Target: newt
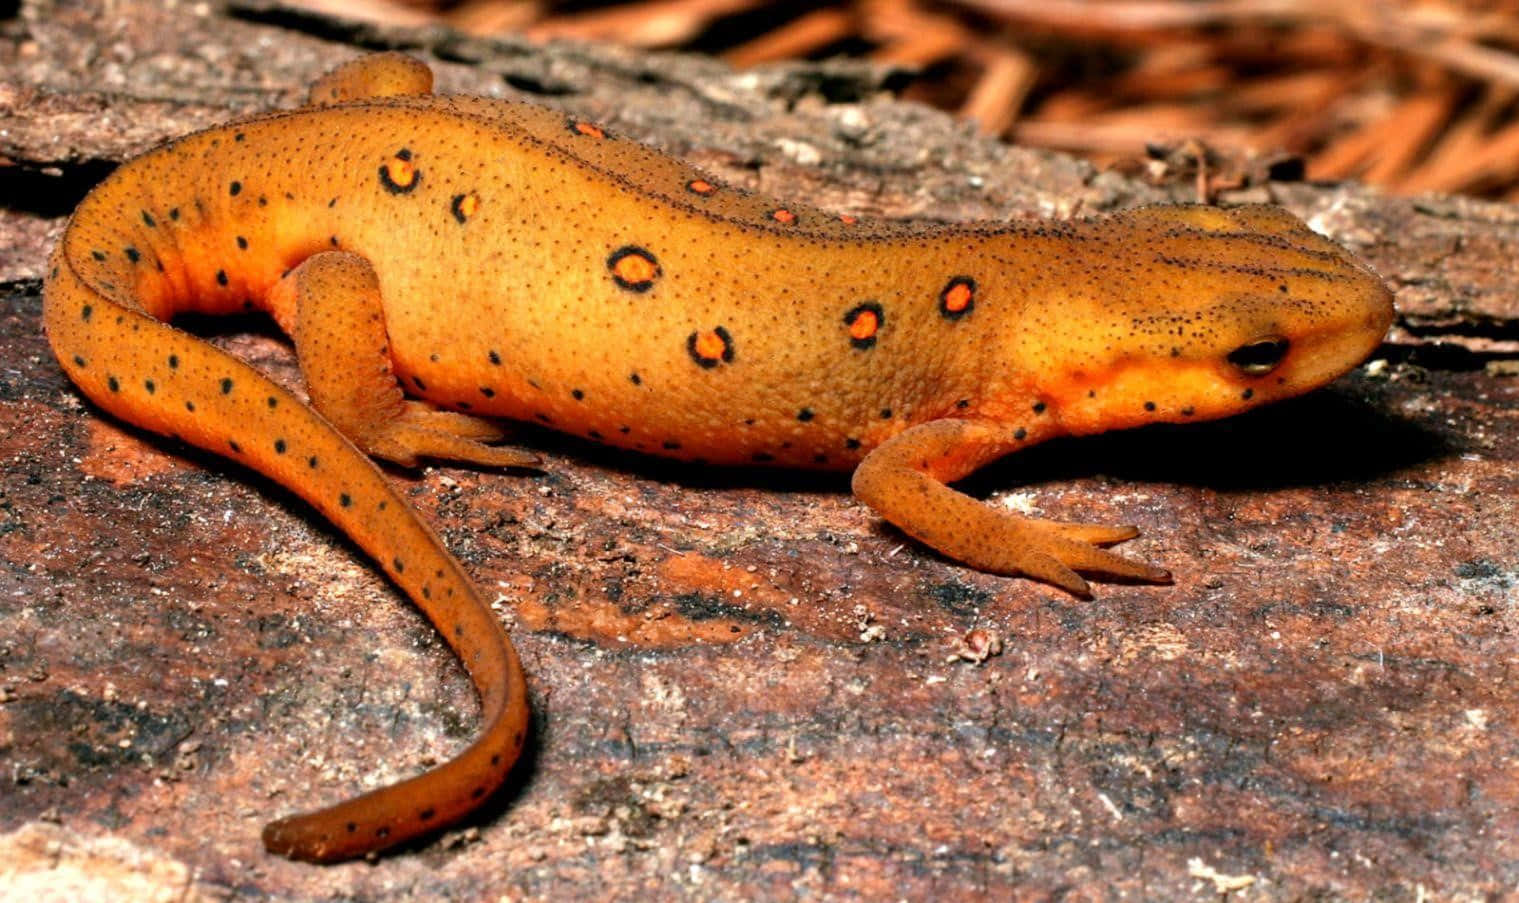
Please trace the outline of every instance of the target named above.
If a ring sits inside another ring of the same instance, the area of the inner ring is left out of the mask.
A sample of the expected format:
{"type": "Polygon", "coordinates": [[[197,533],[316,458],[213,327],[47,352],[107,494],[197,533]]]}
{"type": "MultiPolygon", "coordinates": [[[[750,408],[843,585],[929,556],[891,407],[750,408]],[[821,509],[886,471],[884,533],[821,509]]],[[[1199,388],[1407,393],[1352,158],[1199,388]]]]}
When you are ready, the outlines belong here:
{"type": "Polygon", "coordinates": [[[466,666],[482,702],[484,729],[462,754],[423,774],[319,811],[281,818],[263,829],[267,850],[304,861],[333,862],[388,848],[460,820],[495,790],[518,757],[530,722],[525,678],[508,636],[465,572],[371,459],[412,467],[421,457],[496,467],[536,467],[534,454],[505,446],[494,418],[534,422],[612,446],[713,466],[755,465],[852,471],[853,494],[895,526],[948,557],[984,571],[1035,578],[1087,597],[1086,575],[1165,583],[1171,574],[1105,548],[1137,536],[1136,528],[1020,518],[948,487],[985,463],[1055,437],[1222,417],[1312,390],[1350,370],[1376,349],[1394,315],[1390,292],[1366,266],[1277,207],[1156,206],[1088,220],[919,225],[865,220],[749,193],[579,117],[525,104],[433,94],[430,69],[397,53],[347,63],[317,81],[304,108],[250,118],[172,141],[119,167],[80,203],[50,259],[44,292],[45,333],[64,372],[109,415],[230,458],[288,487],[354,540],[423,612],[466,666]],[[267,312],[293,341],[310,404],[230,355],[168,324],[179,313],[267,312]]]}

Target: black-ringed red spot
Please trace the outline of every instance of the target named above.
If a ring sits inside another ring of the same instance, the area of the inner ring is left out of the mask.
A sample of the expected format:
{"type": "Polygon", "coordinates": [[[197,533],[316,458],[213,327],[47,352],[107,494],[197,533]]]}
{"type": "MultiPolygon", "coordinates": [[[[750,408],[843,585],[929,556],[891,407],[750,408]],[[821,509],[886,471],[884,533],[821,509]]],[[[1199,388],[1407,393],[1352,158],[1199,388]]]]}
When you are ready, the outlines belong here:
{"type": "Polygon", "coordinates": [[[772,220],[785,225],[795,225],[798,221],[797,215],[793,212],[786,208],[779,208],[770,212],[769,216],[772,220]]]}
{"type": "Polygon", "coordinates": [[[478,213],[481,204],[478,194],[473,192],[454,195],[450,203],[450,210],[455,219],[462,225],[478,213]]]}
{"type": "Polygon", "coordinates": [[[939,298],[939,311],[945,318],[953,320],[960,319],[972,311],[975,300],[977,285],[973,278],[966,276],[953,276],[941,291],[939,298]]]}
{"type": "Polygon", "coordinates": [[[687,339],[687,350],[694,361],[701,367],[711,369],[722,363],[730,363],[734,358],[734,348],[731,334],[722,326],[717,326],[710,330],[692,332],[687,339]]]}
{"type": "Polygon", "coordinates": [[[702,196],[709,196],[718,192],[718,187],[710,181],[698,178],[690,180],[686,184],[686,189],[692,193],[702,196]]]}
{"type": "Polygon", "coordinates": [[[607,260],[607,266],[616,284],[623,289],[640,293],[648,291],[661,274],[661,269],[654,255],[641,247],[628,245],[620,248],[610,254],[607,260]]]}
{"type": "Polygon", "coordinates": [[[846,313],[843,319],[848,331],[851,344],[858,349],[868,349],[874,346],[879,332],[885,322],[884,311],[877,302],[866,302],[856,306],[846,313]]]}
{"type": "Polygon", "coordinates": [[[572,134],[597,139],[607,138],[605,130],[594,124],[571,118],[566,120],[567,127],[572,134]]]}
{"type": "Polygon", "coordinates": [[[414,190],[421,180],[421,173],[414,163],[409,149],[402,148],[379,167],[379,178],[384,188],[392,194],[406,194],[414,190]]]}

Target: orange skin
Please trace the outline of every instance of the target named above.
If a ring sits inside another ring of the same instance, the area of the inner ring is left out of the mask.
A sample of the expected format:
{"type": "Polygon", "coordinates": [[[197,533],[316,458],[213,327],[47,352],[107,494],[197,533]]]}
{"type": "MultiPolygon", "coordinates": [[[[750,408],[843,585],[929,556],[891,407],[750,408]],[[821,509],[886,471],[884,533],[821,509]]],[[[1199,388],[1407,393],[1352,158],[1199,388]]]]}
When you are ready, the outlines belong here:
{"type": "Polygon", "coordinates": [[[995,458],[1055,436],[1220,417],[1313,389],[1355,366],[1377,346],[1394,314],[1383,283],[1341,249],[1275,208],[1152,207],[1087,222],[1022,222],[930,227],[876,224],[748,194],[590,123],[533,106],[431,95],[431,73],[420,63],[389,53],[342,66],[313,87],[311,106],[186,136],[123,166],[81,203],[51,260],[43,305],[47,335],[63,368],[86,395],[114,416],[244,462],[300,495],[355,540],[424,612],[464,662],[484,702],[483,735],[460,756],[425,774],[326,809],[273,822],[263,833],[268,850],[307,861],[340,861],[392,846],[458,821],[498,786],[519,754],[530,717],[524,679],[508,638],[464,572],[367,456],[413,465],[419,456],[501,466],[534,466],[532,454],[485,444],[501,436],[481,415],[533,421],[621,447],[698,462],[853,470],[854,494],[907,533],[976,569],[1035,577],[1086,596],[1084,573],[1167,583],[1169,573],[1100,548],[1136,536],[1136,529],[1032,520],[990,507],[945,486],[995,458]],[[222,313],[264,309],[292,336],[310,393],[309,407],[252,369],[166,322],[180,312],[222,313]]]}

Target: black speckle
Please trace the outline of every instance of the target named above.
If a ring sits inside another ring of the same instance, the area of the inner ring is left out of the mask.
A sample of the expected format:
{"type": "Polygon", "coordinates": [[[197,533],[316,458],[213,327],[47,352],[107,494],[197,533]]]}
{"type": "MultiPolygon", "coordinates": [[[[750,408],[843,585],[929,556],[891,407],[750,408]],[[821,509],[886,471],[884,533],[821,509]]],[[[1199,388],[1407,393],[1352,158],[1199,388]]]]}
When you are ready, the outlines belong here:
{"type": "Polygon", "coordinates": [[[627,425],[623,425],[618,428],[620,433],[625,435],[631,432],[631,427],[627,425]]]}
{"type": "Polygon", "coordinates": [[[393,566],[397,573],[401,573],[404,572],[405,566],[403,561],[397,556],[393,561],[393,566]]]}
{"type": "Polygon", "coordinates": [[[229,188],[230,196],[235,196],[239,195],[242,189],[242,185],[240,181],[231,181],[229,188]]]}
{"type": "Polygon", "coordinates": [[[193,401],[185,401],[185,407],[187,411],[191,412],[195,412],[195,406],[193,401]]]}
{"type": "Polygon", "coordinates": [[[238,142],[242,142],[245,138],[245,133],[239,132],[234,135],[234,141],[238,142]]]}
{"type": "Polygon", "coordinates": [[[598,430],[590,429],[587,434],[589,438],[600,442],[604,437],[598,430]]]}
{"type": "Polygon", "coordinates": [[[495,390],[489,387],[480,387],[480,391],[483,396],[487,398],[493,398],[496,394],[495,390]]]}
{"type": "Polygon", "coordinates": [[[1042,401],[1038,401],[1032,407],[1032,409],[1035,414],[1041,414],[1045,412],[1046,408],[1046,403],[1042,401]]]}
{"type": "Polygon", "coordinates": [[[178,221],[180,218],[180,209],[177,206],[169,211],[169,218],[173,221],[178,221]]]}
{"type": "Polygon", "coordinates": [[[579,401],[584,399],[585,393],[580,388],[574,388],[571,392],[572,397],[576,400],[579,401]]]}
{"type": "Polygon", "coordinates": [[[329,238],[329,242],[332,247],[338,247],[340,243],[338,237],[335,235],[331,235],[329,238]]]}
{"type": "Polygon", "coordinates": [[[138,263],[141,258],[140,252],[134,247],[128,246],[125,250],[125,255],[131,263],[138,263]]]}
{"type": "Polygon", "coordinates": [[[630,381],[635,385],[642,385],[642,377],[636,372],[632,372],[629,377],[630,381]]]}
{"type": "Polygon", "coordinates": [[[419,814],[419,818],[424,821],[431,820],[435,814],[435,810],[432,808],[423,809],[419,814]]]}
{"type": "Polygon", "coordinates": [[[681,446],[679,442],[672,440],[667,440],[662,443],[662,447],[666,450],[677,450],[681,448],[681,446]]]}
{"type": "Polygon", "coordinates": [[[119,392],[120,387],[118,379],[114,376],[109,376],[107,381],[108,387],[111,392],[119,392]]]}
{"type": "Polygon", "coordinates": [[[501,362],[501,358],[498,352],[494,350],[488,351],[488,358],[491,364],[500,366],[501,362]]]}
{"type": "Polygon", "coordinates": [[[156,385],[154,381],[150,379],[144,381],[144,387],[149,394],[154,394],[156,391],[156,385]]]}
{"type": "Polygon", "coordinates": [[[1019,427],[1014,433],[1015,440],[1021,441],[1027,438],[1027,432],[1025,428],[1019,427]]]}
{"type": "Polygon", "coordinates": [[[87,304],[82,307],[81,314],[82,320],[89,321],[93,313],[93,309],[91,305],[87,304]]]}
{"type": "Polygon", "coordinates": [[[315,469],[318,467],[319,461],[316,456],[312,456],[308,458],[308,466],[313,469],[315,469]]]}
{"type": "Polygon", "coordinates": [[[141,213],[142,222],[149,228],[156,228],[156,222],[152,215],[144,209],[141,213]]]}
{"type": "Polygon", "coordinates": [[[893,412],[891,408],[883,408],[880,412],[880,419],[891,419],[893,412]]]}
{"type": "Polygon", "coordinates": [[[825,454],[819,453],[814,455],[813,459],[813,463],[818,464],[826,464],[828,460],[827,456],[825,454]]]}
{"type": "Polygon", "coordinates": [[[1156,403],[1152,401],[1146,401],[1144,404],[1144,409],[1148,412],[1152,412],[1156,411],[1157,407],[1156,403]]]}
{"type": "Polygon", "coordinates": [[[847,438],[845,442],[846,448],[853,450],[860,448],[862,444],[860,440],[856,438],[847,438]]]}
{"type": "Polygon", "coordinates": [[[970,403],[968,399],[961,399],[956,402],[956,409],[964,409],[969,407],[970,403]]]}
{"type": "Polygon", "coordinates": [[[78,355],[74,355],[73,358],[75,365],[82,368],[86,366],[86,362],[85,359],[78,355]]]}
{"type": "Polygon", "coordinates": [[[239,248],[239,249],[246,250],[249,245],[248,241],[244,236],[236,236],[236,242],[239,248]]]}
{"type": "Polygon", "coordinates": [[[412,380],[417,389],[425,391],[426,387],[422,379],[417,376],[413,376],[412,380]]]}
{"type": "Polygon", "coordinates": [[[241,453],[241,449],[238,443],[234,440],[229,440],[229,446],[234,453],[241,453]]]}
{"type": "Polygon", "coordinates": [[[278,400],[275,396],[271,396],[267,398],[267,404],[270,409],[275,409],[278,405],[278,400]]]}
{"type": "Polygon", "coordinates": [[[275,440],[273,447],[277,454],[284,454],[287,449],[287,444],[283,437],[275,440]]]}
{"type": "Polygon", "coordinates": [[[1181,415],[1185,417],[1189,417],[1194,416],[1195,412],[1194,408],[1189,406],[1184,408],[1180,410],[1181,415]]]}
{"type": "Polygon", "coordinates": [[[814,419],[815,414],[810,408],[802,408],[796,415],[798,420],[802,422],[808,422],[814,419]]]}
{"type": "Polygon", "coordinates": [[[168,365],[171,369],[177,369],[179,365],[179,358],[174,354],[170,354],[167,359],[168,365]]]}
{"type": "Polygon", "coordinates": [[[222,394],[230,394],[234,386],[234,381],[230,378],[223,378],[220,382],[220,386],[222,394]]]}
{"type": "Polygon", "coordinates": [[[548,414],[541,412],[535,413],[535,418],[544,423],[549,424],[553,424],[553,419],[548,414]]]}
{"type": "Polygon", "coordinates": [[[216,280],[219,285],[224,287],[228,285],[229,281],[225,270],[219,269],[216,274],[216,280]]]}
{"type": "Polygon", "coordinates": [[[1253,388],[1246,388],[1242,394],[1242,399],[1247,400],[1251,399],[1254,394],[1253,388]]]}
{"type": "Polygon", "coordinates": [[[348,493],[342,493],[339,497],[339,502],[341,507],[350,507],[353,501],[348,493]]]}
{"type": "Polygon", "coordinates": [[[106,259],[106,255],[102,252],[98,250],[92,250],[91,255],[97,262],[104,262],[106,259]]]}

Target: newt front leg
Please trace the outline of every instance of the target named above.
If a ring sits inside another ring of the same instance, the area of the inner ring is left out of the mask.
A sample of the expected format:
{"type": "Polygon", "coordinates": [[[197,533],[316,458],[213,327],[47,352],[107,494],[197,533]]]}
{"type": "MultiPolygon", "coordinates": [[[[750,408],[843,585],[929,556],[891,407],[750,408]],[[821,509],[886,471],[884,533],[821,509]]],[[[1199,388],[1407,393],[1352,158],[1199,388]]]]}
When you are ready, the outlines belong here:
{"type": "Polygon", "coordinates": [[[1020,574],[1043,580],[1085,597],[1091,597],[1089,585],[1076,571],[1161,583],[1171,583],[1170,573],[1098,548],[1136,537],[1139,531],[1133,526],[1110,527],[1024,518],[972,498],[945,485],[966,476],[988,462],[1031,443],[1026,428],[966,420],[935,420],[910,428],[870,452],[855,471],[851,485],[856,496],[903,531],[949,557],[989,573],[1020,574]]]}

